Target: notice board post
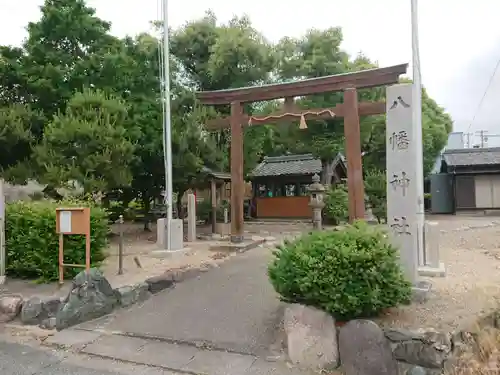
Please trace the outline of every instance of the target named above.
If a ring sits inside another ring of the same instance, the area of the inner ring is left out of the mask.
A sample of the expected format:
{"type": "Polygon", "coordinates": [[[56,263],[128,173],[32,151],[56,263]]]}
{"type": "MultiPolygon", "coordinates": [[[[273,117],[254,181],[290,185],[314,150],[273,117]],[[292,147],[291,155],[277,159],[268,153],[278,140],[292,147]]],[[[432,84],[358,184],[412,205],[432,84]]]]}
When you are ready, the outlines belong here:
{"type": "Polygon", "coordinates": [[[90,269],[90,208],[85,207],[71,208],[56,208],[56,231],[59,235],[59,283],[61,286],[64,282],[64,267],[70,267],[85,268],[88,272],[90,269]],[[85,264],[64,264],[64,235],[85,235],[85,264]]]}

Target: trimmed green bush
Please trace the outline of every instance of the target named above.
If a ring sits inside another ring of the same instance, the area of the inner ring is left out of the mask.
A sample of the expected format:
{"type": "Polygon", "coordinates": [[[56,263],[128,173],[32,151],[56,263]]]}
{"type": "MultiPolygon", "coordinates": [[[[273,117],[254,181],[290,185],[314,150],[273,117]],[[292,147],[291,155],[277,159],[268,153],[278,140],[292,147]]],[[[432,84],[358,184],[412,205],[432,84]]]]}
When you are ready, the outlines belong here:
{"type": "Polygon", "coordinates": [[[286,302],[310,305],[326,311],[340,321],[373,316],[388,308],[409,303],[411,295],[411,283],[406,280],[399,264],[398,251],[388,241],[384,231],[361,222],[340,231],[322,231],[310,233],[292,242],[287,242],[274,252],[275,258],[268,268],[268,275],[274,288],[286,302]]]}
{"type": "MultiPolygon", "coordinates": [[[[88,206],[88,202],[80,202],[72,201],[58,202],[46,201],[17,202],[6,205],[6,224],[7,274],[11,277],[27,279],[36,279],[43,282],[54,281],[58,279],[58,253],[59,236],[56,232],[56,208],[63,207],[88,206]]],[[[105,258],[104,251],[107,245],[107,237],[109,230],[107,212],[101,207],[91,207],[91,261],[93,266],[98,266],[105,258]]],[[[69,235],[64,235],[64,247],[65,263],[74,264],[85,264],[85,236],[69,235]]],[[[66,267],[64,277],[71,278],[82,269],[66,267]]]]}
{"type": "MultiPolygon", "coordinates": [[[[196,208],[196,212],[197,220],[200,220],[206,223],[211,223],[212,219],[212,208],[210,200],[204,200],[197,203],[196,208]]],[[[224,209],[227,208],[229,217],[230,219],[230,205],[229,201],[225,200],[221,202],[217,207],[217,211],[216,216],[217,222],[223,222],[224,218],[224,209]]]]}
{"type": "Polygon", "coordinates": [[[327,222],[328,223],[336,225],[343,222],[347,222],[349,217],[348,206],[348,194],[346,186],[342,184],[332,185],[326,194],[325,199],[324,216],[327,222]]]}

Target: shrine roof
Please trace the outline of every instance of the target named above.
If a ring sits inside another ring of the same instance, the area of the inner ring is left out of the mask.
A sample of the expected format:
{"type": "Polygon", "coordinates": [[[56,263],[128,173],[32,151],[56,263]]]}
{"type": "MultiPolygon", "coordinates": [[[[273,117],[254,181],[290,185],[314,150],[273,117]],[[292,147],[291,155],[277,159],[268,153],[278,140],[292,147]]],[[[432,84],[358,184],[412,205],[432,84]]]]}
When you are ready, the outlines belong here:
{"type": "Polygon", "coordinates": [[[443,154],[443,158],[446,164],[451,167],[460,167],[482,165],[493,165],[500,164],[500,150],[499,146],[494,148],[478,148],[454,149],[446,150],[443,154]]]}
{"type": "MultiPolygon", "coordinates": [[[[295,176],[306,175],[321,174],[322,170],[322,164],[320,159],[316,158],[311,154],[296,154],[294,155],[288,155],[272,157],[264,157],[263,161],[255,168],[251,174],[252,177],[265,177],[284,176],[297,175],[295,176]]],[[[345,157],[339,153],[334,163],[338,163],[340,162],[345,163],[345,157]]]]}
{"type": "Polygon", "coordinates": [[[231,176],[230,173],[224,172],[213,171],[213,170],[205,166],[203,166],[201,172],[204,174],[214,178],[214,179],[224,181],[229,181],[231,180],[231,176]]]}

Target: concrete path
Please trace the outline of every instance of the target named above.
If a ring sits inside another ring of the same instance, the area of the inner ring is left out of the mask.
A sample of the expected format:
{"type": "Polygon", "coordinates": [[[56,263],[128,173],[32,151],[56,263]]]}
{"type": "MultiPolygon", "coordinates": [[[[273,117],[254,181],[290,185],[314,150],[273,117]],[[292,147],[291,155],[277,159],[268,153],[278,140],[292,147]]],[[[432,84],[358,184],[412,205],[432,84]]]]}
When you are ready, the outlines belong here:
{"type": "Polygon", "coordinates": [[[177,371],[182,373],[216,375],[272,375],[291,374],[302,375],[307,373],[290,368],[276,352],[282,338],[278,333],[283,313],[282,305],[267,278],[267,266],[271,258],[271,249],[262,247],[235,256],[217,268],[211,270],[194,279],[183,281],[174,288],[154,296],[141,305],[118,311],[111,315],[58,333],[47,340],[46,344],[69,348],[89,355],[158,367],[170,371],[177,371]]]}
{"type": "Polygon", "coordinates": [[[281,304],[267,278],[267,266],[271,257],[269,248],[257,248],[242,254],[237,255],[220,266],[205,273],[199,277],[181,282],[172,289],[156,295],[141,305],[134,306],[129,309],[116,312],[113,316],[81,325],[81,328],[93,330],[99,328],[144,338],[156,338],[166,341],[199,345],[241,353],[262,356],[268,355],[270,346],[274,343],[276,330],[282,317],[281,304]]]}
{"type": "Polygon", "coordinates": [[[0,373],[7,375],[123,375],[175,375],[175,373],[171,373],[160,370],[156,370],[145,367],[135,367],[108,362],[103,360],[99,360],[80,357],[75,359],[62,356],[58,353],[54,353],[35,349],[31,347],[14,343],[0,342],[0,373]]]}

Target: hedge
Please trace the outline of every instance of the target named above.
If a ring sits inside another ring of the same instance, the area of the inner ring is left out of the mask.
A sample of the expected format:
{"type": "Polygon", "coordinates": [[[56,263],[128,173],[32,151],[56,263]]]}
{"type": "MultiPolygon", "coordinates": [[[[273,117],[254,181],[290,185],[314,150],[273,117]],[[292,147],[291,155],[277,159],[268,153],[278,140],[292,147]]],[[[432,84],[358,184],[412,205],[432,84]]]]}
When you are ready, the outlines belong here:
{"type": "MultiPolygon", "coordinates": [[[[25,279],[34,279],[45,282],[58,280],[58,264],[59,236],[56,232],[56,208],[61,207],[90,206],[89,204],[75,201],[56,202],[44,200],[26,202],[20,201],[12,203],[6,205],[6,245],[7,257],[6,271],[8,276],[25,279]]],[[[98,266],[105,258],[104,250],[107,246],[107,238],[109,231],[107,212],[101,207],[91,207],[91,262],[93,266],[98,266]]],[[[85,264],[85,237],[78,235],[64,235],[64,262],[72,264],[85,264]]],[[[67,267],[64,274],[65,278],[71,278],[82,269],[67,267]]]]}

